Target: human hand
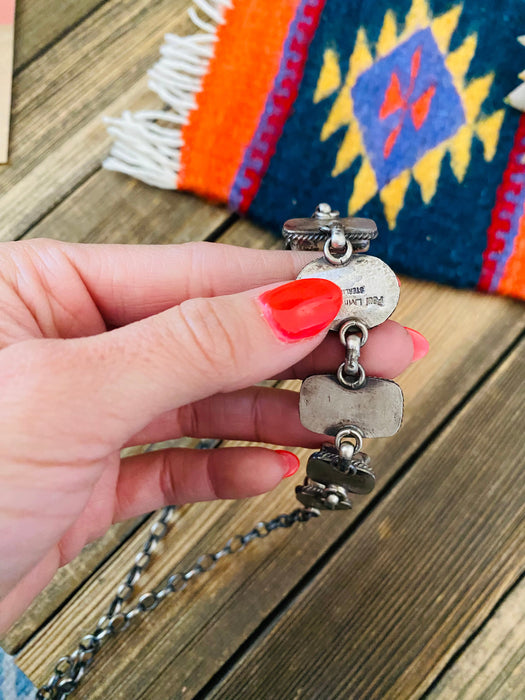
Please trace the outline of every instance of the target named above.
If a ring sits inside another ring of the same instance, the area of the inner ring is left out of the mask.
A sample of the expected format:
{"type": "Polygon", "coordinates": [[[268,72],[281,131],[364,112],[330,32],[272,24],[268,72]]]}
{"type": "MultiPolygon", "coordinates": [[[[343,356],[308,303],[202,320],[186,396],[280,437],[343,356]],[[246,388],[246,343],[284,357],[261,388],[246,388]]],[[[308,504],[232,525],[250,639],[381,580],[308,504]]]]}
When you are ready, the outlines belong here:
{"type": "MultiPolygon", "coordinates": [[[[268,491],[299,464],[292,454],[261,448],[231,448],[207,451],[180,449],[162,450],[120,459],[120,448],[188,436],[246,440],[316,448],[321,439],[303,428],[298,419],[298,393],[252,386],[266,378],[301,378],[313,373],[333,372],[343,359],[339,339],[325,335],[341,304],[341,290],[328,281],[304,280],[281,286],[318,254],[251,250],[208,243],[162,246],[77,245],[44,240],[0,244],[0,555],[0,631],[5,630],[47,584],[59,566],[73,559],[86,543],[104,534],[111,524],[163,506],[217,498],[241,498],[268,491]]],[[[361,359],[368,374],[393,378],[415,357],[411,334],[398,324],[389,320],[371,331],[361,359]]]]}

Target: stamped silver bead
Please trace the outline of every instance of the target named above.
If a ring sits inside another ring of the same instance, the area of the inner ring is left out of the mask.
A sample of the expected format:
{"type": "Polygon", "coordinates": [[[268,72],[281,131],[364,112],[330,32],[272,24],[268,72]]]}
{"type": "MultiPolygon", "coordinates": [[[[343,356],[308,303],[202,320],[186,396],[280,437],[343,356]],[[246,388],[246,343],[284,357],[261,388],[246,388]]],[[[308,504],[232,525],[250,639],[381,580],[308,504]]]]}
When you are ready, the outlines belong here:
{"type": "Polygon", "coordinates": [[[339,449],[339,454],[340,458],[347,461],[351,461],[354,455],[355,451],[355,446],[348,442],[344,442],[346,443],[342,443],[339,449]]]}

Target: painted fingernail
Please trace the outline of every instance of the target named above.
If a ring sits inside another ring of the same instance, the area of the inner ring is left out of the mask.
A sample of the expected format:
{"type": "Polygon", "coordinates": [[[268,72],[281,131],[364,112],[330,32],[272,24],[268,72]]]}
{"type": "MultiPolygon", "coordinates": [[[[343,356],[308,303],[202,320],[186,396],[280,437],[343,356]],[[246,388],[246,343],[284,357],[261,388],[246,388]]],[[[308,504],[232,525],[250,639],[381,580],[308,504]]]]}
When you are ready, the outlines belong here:
{"type": "Polygon", "coordinates": [[[414,350],[413,355],[412,362],[416,361],[424,357],[428,353],[429,347],[429,343],[427,339],[419,332],[413,329],[406,327],[405,326],[405,330],[410,334],[413,344],[413,348],[414,350]]]}
{"type": "Polygon", "coordinates": [[[328,327],[339,311],[343,302],[341,288],[328,280],[314,278],[293,281],[263,293],[259,298],[259,302],[263,310],[263,315],[276,335],[282,340],[289,341],[295,341],[314,336],[328,327]]]}
{"type": "Polygon", "coordinates": [[[281,454],[283,458],[287,467],[287,471],[282,477],[285,478],[293,476],[298,470],[300,466],[300,461],[298,457],[293,453],[289,451],[285,450],[275,450],[277,454],[281,454]]]}

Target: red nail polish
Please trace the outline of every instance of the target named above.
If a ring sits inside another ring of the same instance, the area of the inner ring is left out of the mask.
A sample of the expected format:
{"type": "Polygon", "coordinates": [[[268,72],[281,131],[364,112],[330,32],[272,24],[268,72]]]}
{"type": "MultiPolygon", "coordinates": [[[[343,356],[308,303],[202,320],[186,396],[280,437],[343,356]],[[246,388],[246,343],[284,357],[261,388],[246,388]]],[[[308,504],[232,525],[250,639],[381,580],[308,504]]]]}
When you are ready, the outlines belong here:
{"type": "Polygon", "coordinates": [[[327,280],[315,278],[310,278],[293,281],[263,293],[259,298],[263,311],[263,315],[276,334],[281,340],[294,341],[314,336],[328,327],[339,311],[343,302],[341,289],[335,284],[327,280]]]}
{"type": "Polygon", "coordinates": [[[419,332],[413,329],[406,327],[404,327],[410,335],[412,340],[413,344],[414,351],[412,361],[416,361],[424,357],[428,353],[429,347],[429,343],[427,339],[419,332]]]}
{"type": "Polygon", "coordinates": [[[275,450],[276,453],[282,455],[286,464],[288,468],[286,472],[282,477],[285,478],[293,476],[298,470],[300,466],[300,461],[298,457],[293,453],[289,451],[285,450],[275,450]]]}

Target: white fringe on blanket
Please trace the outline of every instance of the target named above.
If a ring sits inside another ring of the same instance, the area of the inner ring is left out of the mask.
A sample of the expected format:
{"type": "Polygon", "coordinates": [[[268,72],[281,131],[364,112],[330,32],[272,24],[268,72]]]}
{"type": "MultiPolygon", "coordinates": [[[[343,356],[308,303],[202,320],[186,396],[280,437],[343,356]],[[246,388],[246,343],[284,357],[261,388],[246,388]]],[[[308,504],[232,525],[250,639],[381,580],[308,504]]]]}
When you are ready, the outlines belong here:
{"type": "Polygon", "coordinates": [[[109,155],[103,163],[104,168],[130,175],[151,185],[166,189],[176,189],[178,173],[180,169],[180,153],[182,145],[181,127],[188,123],[189,114],[196,108],[195,96],[202,88],[202,81],[214,52],[217,28],[222,23],[225,9],[231,6],[231,0],[193,0],[193,6],[188,9],[189,16],[199,32],[193,35],[183,37],[167,33],[160,52],[161,58],[149,72],[149,88],[158,94],[169,109],[147,110],[133,112],[125,111],[120,118],[105,118],[109,134],[115,139],[109,155]]]}
{"type": "MultiPolygon", "coordinates": [[[[507,96],[506,101],[513,107],[524,112],[525,112],[525,70],[518,74],[518,77],[524,82],[516,88],[507,96]]],[[[525,47],[525,35],[518,37],[518,41],[525,47]]]]}

